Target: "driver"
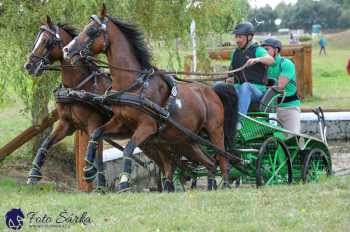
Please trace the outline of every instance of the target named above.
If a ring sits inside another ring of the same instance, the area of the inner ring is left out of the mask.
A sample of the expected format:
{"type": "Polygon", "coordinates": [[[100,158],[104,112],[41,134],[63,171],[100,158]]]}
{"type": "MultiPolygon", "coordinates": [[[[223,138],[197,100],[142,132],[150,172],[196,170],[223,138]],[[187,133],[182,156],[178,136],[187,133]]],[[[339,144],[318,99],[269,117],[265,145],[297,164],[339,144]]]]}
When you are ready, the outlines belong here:
{"type": "Polygon", "coordinates": [[[254,33],[254,26],[249,22],[242,22],[236,26],[232,34],[234,34],[237,47],[234,51],[231,59],[230,70],[236,69],[242,67],[246,62],[249,66],[241,71],[234,74],[235,79],[239,83],[235,85],[239,100],[239,113],[246,115],[249,107],[251,103],[260,102],[260,101],[267,89],[266,85],[267,77],[267,66],[273,64],[274,60],[263,47],[259,46],[256,42],[253,41],[254,33]]]}
{"type": "Polygon", "coordinates": [[[268,71],[268,78],[274,80],[277,85],[278,90],[285,92],[285,97],[278,99],[279,106],[277,108],[277,118],[284,128],[288,130],[296,133],[300,133],[300,106],[301,104],[297,94],[297,86],[296,81],[295,68],[294,63],[290,60],[280,55],[282,49],[282,45],[280,41],[274,38],[270,38],[263,41],[262,45],[269,53],[273,58],[274,56],[275,63],[269,66],[268,71]]]}

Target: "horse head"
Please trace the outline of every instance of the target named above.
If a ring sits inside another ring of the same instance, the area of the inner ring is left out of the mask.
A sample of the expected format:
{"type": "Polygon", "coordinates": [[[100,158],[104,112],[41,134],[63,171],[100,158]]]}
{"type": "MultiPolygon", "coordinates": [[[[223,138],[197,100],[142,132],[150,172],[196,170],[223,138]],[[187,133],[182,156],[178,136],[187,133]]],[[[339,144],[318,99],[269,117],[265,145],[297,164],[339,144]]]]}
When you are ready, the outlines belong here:
{"type": "Polygon", "coordinates": [[[90,21],[84,28],[79,35],[66,46],[63,49],[64,57],[66,60],[70,60],[73,65],[81,59],[79,58],[83,58],[89,55],[93,56],[102,52],[105,52],[108,46],[108,34],[107,30],[109,22],[109,19],[106,12],[106,7],[104,3],[101,11],[100,16],[94,15],[90,16],[90,21]]]}
{"type": "Polygon", "coordinates": [[[40,30],[37,34],[32,50],[28,59],[24,67],[31,75],[37,76],[41,75],[47,66],[58,60],[62,60],[63,58],[62,47],[69,43],[77,34],[75,29],[71,27],[66,25],[54,24],[49,16],[47,16],[46,22],[40,26],[40,30]]]}

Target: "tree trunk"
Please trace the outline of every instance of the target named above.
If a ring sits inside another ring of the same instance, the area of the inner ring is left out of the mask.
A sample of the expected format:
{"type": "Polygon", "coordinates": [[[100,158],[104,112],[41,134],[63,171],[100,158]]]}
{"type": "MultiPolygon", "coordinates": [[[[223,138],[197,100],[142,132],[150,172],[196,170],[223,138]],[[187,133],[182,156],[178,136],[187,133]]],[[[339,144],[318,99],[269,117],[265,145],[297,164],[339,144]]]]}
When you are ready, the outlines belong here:
{"type": "MultiPolygon", "coordinates": [[[[48,109],[49,97],[47,93],[47,90],[42,87],[46,85],[44,84],[39,82],[34,85],[33,90],[33,100],[31,106],[32,125],[35,126],[40,124],[44,118],[48,116],[48,109]]],[[[45,139],[46,139],[51,132],[53,127],[49,127],[41,133],[32,139],[32,152],[33,156],[34,156],[44,140],[45,139]]]]}

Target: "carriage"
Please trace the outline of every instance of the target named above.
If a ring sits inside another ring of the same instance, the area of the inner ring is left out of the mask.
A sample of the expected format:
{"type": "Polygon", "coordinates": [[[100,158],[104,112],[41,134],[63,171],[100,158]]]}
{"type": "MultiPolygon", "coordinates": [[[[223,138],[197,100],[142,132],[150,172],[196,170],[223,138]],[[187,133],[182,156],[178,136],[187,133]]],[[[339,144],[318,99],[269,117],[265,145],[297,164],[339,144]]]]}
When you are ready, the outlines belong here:
{"type": "MultiPolygon", "coordinates": [[[[244,161],[243,168],[238,169],[233,166],[230,171],[230,175],[231,183],[237,186],[242,185],[255,185],[258,187],[265,185],[269,185],[315,182],[323,178],[332,174],[332,167],[331,154],[328,148],[325,133],[325,128],[322,109],[318,108],[315,112],[319,121],[321,138],[318,138],[303,134],[299,134],[293,133],[282,128],[279,123],[274,117],[274,113],[264,111],[256,112],[251,112],[246,116],[241,114],[237,136],[231,146],[226,146],[227,151],[234,154],[238,154],[240,158],[244,161]]],[[[196,185],[196,180],[201,177],[207,176],[207,172],[204,168],[191,163],[186,160],[183,164],[182,168],[177,168],[175,172],[175,182],[178,190],[185,190],[184,186],[185,180],[192,180],[191,188],[196,185]]],[[[209,146],[202,147],[211,156],[214,152],[209,146]]],[[[219,169],[216,176],[220,176],[219,169]]]]}
{"type": "MultiPolygon", "coordinates": [[[[132,153],[138,145],[164,170],[164,190],[173,191],[173,182],[181,188],[186,180],[192,180],[194,187],[197,177],[219,175],[225,177],[223,183],[235,182],[237,184],[256,184],[256,186],[318,180],[322,176],[331,174],[331,160],[325,135],[325,125],[322,110],[315,111],[319,119],[321,139],[291,132],[281,128],[277,120],[271,117],[270,113],[276,106],[276,101],[280,93],[274,93],[272,88],[265,95],[256,112],[251,112],[248,116],[240,115],[238,125],[238,134],[234,137],[225,137],[222,130],[226,128],[226,109],[231,109],[226,103],[234,100],[229,95],[225,103],[217,89],[196,83],[186,84],[183,80],[179,83],[167,72],[153,68],[149,62],[149,56],[137,30],[132,26],[106,16],[105,7],[100,16],[92,15],[92,22],[83,34],[87,39],[73,40],[72,32],[69,37],[71,42],[63,48],[65,56],[69,58],[73,66],[79,59],[83,59],[89,64],[87,70],[96,68],[100,64],[106,64],[110,68],[112,79],[112,91],[108,86],[99,90],[105,94],[91,92],[98,83],[101,72],[80,71],[87,76],[71,73],[71,77],[61,77],[71,81],[77,77],[71,88],[63,85],[56,91],[56,99],[69,106],[74,106],[79,114],[75,120],[89,128],[90,138],[86,156],[85,179],[91,182],[96,178],[99,186],[103,185],[103,174],[101,157],[96,157],[97,143],[108,133],[116,135],[132,137],[125,148],[112,142],[118,149],[123,150],[123,170],[119,187],[124,190],[129,188],[129,177],[131,170],[132,153]],[[95,54],[109,50],[108,62],[101,61],[90,55],[92,47],[100,49],[95,54]],[[87,121],[81,111],[85,111],[86,107],[92,110],[96,116],[90,119],[102,118],[94,122],[87,121]],[[175,156],[180,158],[174,166],[171,151],[173,145],[176,149],[175,156]],[[122,37],[127,46],[118,43],[112,44],[114,37],[122,37]],[[107,33],[107,24],[122,29],[107,33]],[[221,168],[216,168],[214,154],[218,159],[221,168]],[[181,159],[183,155],[192,157],[191,161],[181,159]],[[128,61],[129,68],[123,67],[124,61],[128,61]],[[176,140],[181,141],[176,144],[168,144],[176,140]],[[160,140],[158,134],[166,134],[160,140]],[[93,43],[102,43],[98,46],[92,46],[93,43]],[[205,133],[198,134],[204,127],[205,133]],[[80,41],[85,41],[84,44],[76,44],[80,41]],[[130,45],[134,49],[127,49],[130,45]],[[204,112],[210,112],[203,116],[204,112]],[[229,164],[233,167],[228,169],[229,164]]],[[[68,125],[69,121],[62,118],[60,126],[66,130],[57,129],[39,150],[29,176],[29,182],[34,183],[40,180],[41,176],[40,170],[49,147],[64,137],[76,124],[68,125]]],[[[27,70],[38,70],[49,63],[50,49],[43,49],[47,54],[34,54],[30,57],[31,65],[26,65],[27,70]]],[[[58,35],[62,31],[48,19],[47,25],[41,27],[41,31],[46,33],[61,50],[62,41],[58,35]]],[[[211,188],[215,187],[217,183],[211,182],[211,188]]],[[[62,69],[71,67],[62,64],[62,69]]],[[[239,69],[230,72],[240,71],[245,67],[239,69]]],[[[227,87],[231,93],[233,88],[227,87]]],[[[42,45],[46,46],[45,39],[42,45]]]]}

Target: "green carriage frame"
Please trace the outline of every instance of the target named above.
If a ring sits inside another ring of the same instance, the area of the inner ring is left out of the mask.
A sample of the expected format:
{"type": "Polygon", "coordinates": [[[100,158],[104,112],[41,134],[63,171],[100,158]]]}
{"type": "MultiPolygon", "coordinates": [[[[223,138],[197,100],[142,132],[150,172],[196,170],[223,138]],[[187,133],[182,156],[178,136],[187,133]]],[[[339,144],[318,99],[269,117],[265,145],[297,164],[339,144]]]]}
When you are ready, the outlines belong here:
{"type": "MultiPolygon", "coordinates": [[[[319,180],[319,179],[332,174],[332,167],[331,154],[328,148],[325,136],[320,127],[321,139],[303,134],[297,134],[282,128],[277,124],[275,119],[270,117],[269,109],[274,107],[270,107],[281,94],[277,94],[268,100],[264,107],[259,109],[261,112],[250,113],[246,116],[241,114],[238,126],[237,135],[234,141],[225,148],[227,152],[238,155],[244,162],[244,170],[238,170],[233,166],[230,170],[230,179],[236,186],[241,184],[261,186],[268,185],[314,182],[319,180]]],[[[208,175],[207,171],[204,167],[194,165],[189,162],[185,165],[176,169],[174,175],[174,182],[177,189],[184,190],[184,181],[191,179],[193,188],[197,179],[208,175]]],[[[212,156],[216,152],[208,146],[203,145],[202,148],[205,153],[212,156]]],[[[218,168],[216,175],[221,176],[220,170],[218,168]]]]}

